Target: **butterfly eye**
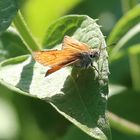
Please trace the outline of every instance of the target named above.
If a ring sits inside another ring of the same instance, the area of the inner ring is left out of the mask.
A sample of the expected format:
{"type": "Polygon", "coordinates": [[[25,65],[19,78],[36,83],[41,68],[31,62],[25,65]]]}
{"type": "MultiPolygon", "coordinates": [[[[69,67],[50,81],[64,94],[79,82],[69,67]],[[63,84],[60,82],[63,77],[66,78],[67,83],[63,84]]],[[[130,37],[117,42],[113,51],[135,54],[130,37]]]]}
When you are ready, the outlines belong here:
{"type": "Polygon", "coordinates": [[[99,56],[99,52],[95,51],[94,51],[92,52],[91,52],[89,56],[90,56],[90,58],[100,57],[99,56]]]}
{"type": "Polygon", "coordinates": [[[94,54],[90,54],[90,57],[93,58],[95,57],[94,54]]]}

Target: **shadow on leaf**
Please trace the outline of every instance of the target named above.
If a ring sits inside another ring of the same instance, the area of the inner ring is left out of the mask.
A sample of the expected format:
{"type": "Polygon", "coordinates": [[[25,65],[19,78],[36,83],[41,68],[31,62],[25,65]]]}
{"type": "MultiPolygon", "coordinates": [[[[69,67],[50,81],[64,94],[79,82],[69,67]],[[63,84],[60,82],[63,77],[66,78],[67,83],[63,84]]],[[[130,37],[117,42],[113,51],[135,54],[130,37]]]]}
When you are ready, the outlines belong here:
{"type": "Polygon", "coordinates": [[[30,87],[32,80],[33,74],[33,70],[35,62],[36,61],[34,61],[31,59],[30,63],[29,63],[23,67],[23,69],[21,73],[20,79],[17,85],[15,86],[18,88],[28,93],[29,93],[30,87]]]}
{"type": "Polygon", "coordinates": [[[66,114],[71,117],[70,119],[71,121],[75,121],[75,120],[86,127],[94,129],[94,128],[99,127],[104,133],[105,129],[104,131],[105,128],[102,128],[103,125],[107,126],[106,121],[105,114],[106,102],[106,98],[103,96],[101,95],[104,93],[100,93],[100,89],[99,85],[98,78],[95,78],[95,74],[92,68],[86,69],[87,70],[82,70],[78,71],[75,67],[75,69],[73,69],[71,75],[67,77],[67,78],[62,89],[60,90],[65,94],[56,95],[51,98],[51,103],[52,103],[62,112],[66,114]]]}

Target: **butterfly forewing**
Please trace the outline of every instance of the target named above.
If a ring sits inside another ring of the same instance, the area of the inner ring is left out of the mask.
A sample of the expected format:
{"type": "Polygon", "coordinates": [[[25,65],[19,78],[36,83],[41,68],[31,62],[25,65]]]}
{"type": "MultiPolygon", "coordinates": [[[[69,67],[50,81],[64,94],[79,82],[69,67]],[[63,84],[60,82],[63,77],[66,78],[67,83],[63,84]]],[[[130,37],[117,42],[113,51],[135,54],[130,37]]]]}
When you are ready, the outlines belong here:
{"type": "Polygon", "coordinates": [[[54,50],[52,51],[39,51],[34,53],[33,55],[35,59],[35,60],[43,65],[52,67],[53,66],[64,64],[66,64],[72,61],[74,61],[79,58],[79,52],[78,52],[71,50],[54,50]]]}
{"type": "Polygon", "coordinates": [[[89,51],[89,46],[84,43],[80,42],[77,40],[71,37],[67,36],[65,36],[63,42],[63,49],[68,49],[66,50],[73,49],[80,52],[85,52],[89,51]]]}

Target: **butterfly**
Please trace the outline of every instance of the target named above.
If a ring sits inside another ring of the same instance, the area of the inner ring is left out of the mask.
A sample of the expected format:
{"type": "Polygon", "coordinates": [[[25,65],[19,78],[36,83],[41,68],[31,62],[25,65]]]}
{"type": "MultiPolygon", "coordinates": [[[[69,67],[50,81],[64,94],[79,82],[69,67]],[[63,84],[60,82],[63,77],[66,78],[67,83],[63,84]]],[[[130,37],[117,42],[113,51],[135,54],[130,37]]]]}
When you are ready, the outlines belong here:
{"type": "Polygon", "coordinates": [[[97,60],[99,58],[100,54],[100,53],[99,49],[95,48],[90,48],[88,45],[73,38],[68,36],[65,36],[63,40],[62,47],[62,49],[60,50],[50,50],[38,51],[33,53],[34,60],[41,64],[45,66],[49,66],[50,68],[46,73],[45,77],[65,67],[70,65],[75,64],[75,66],[82,68],[87,68],[91,66],[93,67],[98,71],[93,65],[93,61],[97,60]]]}

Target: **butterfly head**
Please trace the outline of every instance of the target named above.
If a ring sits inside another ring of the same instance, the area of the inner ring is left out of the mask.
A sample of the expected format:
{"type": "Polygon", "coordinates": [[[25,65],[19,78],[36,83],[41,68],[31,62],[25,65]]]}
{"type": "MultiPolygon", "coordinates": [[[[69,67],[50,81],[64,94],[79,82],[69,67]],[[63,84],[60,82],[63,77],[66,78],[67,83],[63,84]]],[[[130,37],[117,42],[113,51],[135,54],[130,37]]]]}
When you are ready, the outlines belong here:
{"type": "Polygon", "coordinates": [[[89,53],[89,56],[91,60],[98,59],[100,55],[100,53],[98,49],[91,49],[89,53]]]}

